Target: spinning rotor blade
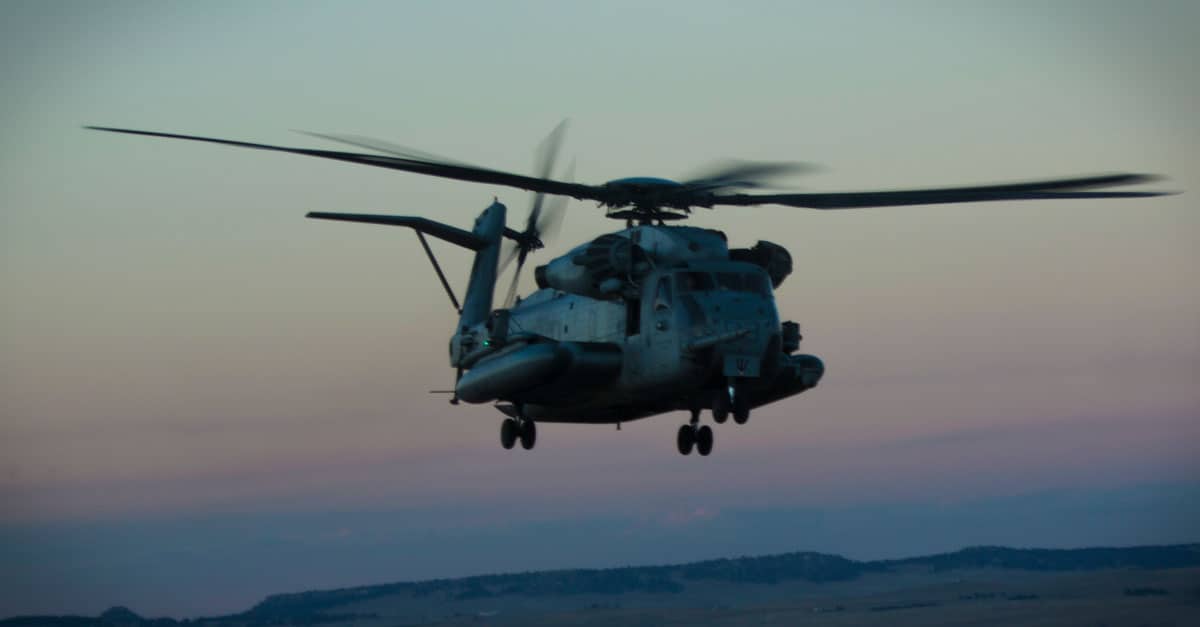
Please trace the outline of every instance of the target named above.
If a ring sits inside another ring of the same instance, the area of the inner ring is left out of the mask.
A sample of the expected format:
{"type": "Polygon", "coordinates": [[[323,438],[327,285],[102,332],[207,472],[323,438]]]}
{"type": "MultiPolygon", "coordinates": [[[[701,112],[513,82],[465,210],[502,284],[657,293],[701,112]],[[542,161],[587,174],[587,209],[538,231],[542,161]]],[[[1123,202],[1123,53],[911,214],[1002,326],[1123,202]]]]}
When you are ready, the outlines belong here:
{"type": "MultiPolygon", "coordinates": [[[[535,231],[539,240],[546,241],[553,239],[560,231],[568,200],[566,196],[555,196],[544,202],[540,216],[535,225],[535,231]]],[[[518,256],[521,246],[516,239],[508,239],[504,243],[500,257],[500,263],[498,272],[503,272],[518,256]]],[[[574,160],[566,173],[565,178],[569,181],[573,179],[575,168],[574,160]]],[[[517,234],[518,237],[525,234],[517,234]]]]}
{"type": "MultiPolygon", "coordinates": [[[[565,197],[557,196],[547,205],[544,193],[538,192],[533,197],[530,210],[527,216],[525,228],[515,239],[515,248],[507,251],[502,263],[502,269],[510,263],[515,256],[517,263],[504,303],[505,308],[511,307],[515,300],[521,272],[527,256],[531,251],[544,247],[543,239],[546,235],[547,227],[556,227],[561,221],[561,214],[566,202],[565,197]]],[[[535,174],[544,179],[551,175],[564,137],[567,121],[563,119],[540,144],[535,154],[535,174]]],[[[572,164],[569,178],[573,178],[574,164],[572,164]]]]}
{"type": "Polygon", "coordinates": [[[521,247],[515,241],[505,241],[502,245],[502,249],[500,255],[500,259],[497,271],[498,275],[504,271],[517,257],[521,247]]]}
{"type": "MultiPolygon", "coordinates": [[[[551,175],[565,132],[567,121],[563,119],[551,132],[538,147],[535,158],[535,174],[542,179],[546,179],[551,175]]],[[[545,193],[537,192],[534,197],[526,222],[525,235],[533,238],[528,245],[540,244],[540,230],[538,226],[545,198],[545,193]]]]}
{"type": "Polygon", "coordinates": [[[533,177],[430,158],[413,156],[405,157],[387,156],[324,150],[286,147],[206,137],[108,127],[85,126],[89,129],[146,136],[190,140],[240,147],[312,156],[458,180],[502,185],[539,192],[564,195],[582,199],[601,200],[606,196],[600,188],[593,186],[533,177]]]}
{"type": "Polygon", "coordinates": [[[517,251],[517,266],[513,273],[511,281],[503,303],[504,308],[511,308],[515,302],[521,271],[528,253],[528,249],[520,248],[517,251]]]}
{"type": "Polygon", "coordinates": [[[464,166],[484,170],[488,169],[465,162],[406,147],[393,143],[363,136],[319,133],[300,130],[296,132],[313,137],[377,151],[408,159],[442,163],[452,165],[464,166]]]}
{"type": "Polygon", "coordinates": [[[684,186],[699,191],[714,191],[733,188],[755,188],[768,186],[771,182],[785,175],[803,173],[810,173],[817,170],[817,166],[798,162],[762,162],[730,160],[713,164],[702,170],[691,178],[683,182],[684,186]]]}
{"type": "Polygon", "coordinates": [[[513,187],[536,192],[523,234],[506,228],[506,236],[516,240],[519,249],[539,249],[545,194],[597,201],[610,210],[606,216],[644,224],[682,218],[694,207],[712,207],[716,205],[748,206],[770,204],[819,209],[830,209],[1017,200],[1060,199],[1127,198],[1162,196],[1170,192],[1098,190],[1094,188],[1133,185],[1157,179],[1150,175],[1124,173],[1044,181],[961,187],[887,191],[761,194],[729,193],[741,189],[764,187],[770,178],[807,169],[802,164],[737,162],[710,169],[705,175],[679,184],[651,177],[630,177],[595,186],[549,179],[564,127],[561,123],[540,147],[536,176],[528,176],[452,161],[367,138],[332,135],[316,136],[391,154],[387,155],[286,147],[197,136],[88,125],[84,128],[120,133],[206,142],[231,146],[298,154],[452,179],[513,187]]]}
{"type": "Polygon", "coordinates": [[[1120,173],[1067,179],[965,187],[885,191],[751,195],[747,194],[715,195],[710,197],[711,204],[742,206],[774,204],[805,208],[835,209],[1014,200],[1049,199],[1146,197],[1167,195],[1169,192],[1135,191],[1081,191],[1101,187],[1132,185],[1158,180],[1155,175],[1120,173]]]}
{"type": "MultiPolygon", "coordinates": [[[[540,239],[547,240],[553,239],[561,229],[562,222],[564,218],[569,200],[567,196],[554,196],[547,203],[536,225],[537,231],[540,239]]],[[[565,173],[565,178],[568,182],[574,179],[575,165],[574,159],[565,173]]]]}

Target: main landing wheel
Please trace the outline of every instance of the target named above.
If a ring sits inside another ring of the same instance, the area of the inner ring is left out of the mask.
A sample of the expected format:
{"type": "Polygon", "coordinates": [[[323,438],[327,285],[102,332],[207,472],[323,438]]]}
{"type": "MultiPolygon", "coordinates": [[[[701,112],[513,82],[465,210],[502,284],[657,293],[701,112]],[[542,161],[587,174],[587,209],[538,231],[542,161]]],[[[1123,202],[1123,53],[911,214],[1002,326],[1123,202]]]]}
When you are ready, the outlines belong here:
{"type": "Polygon", "coordinates": [[[696,449],[701,456],[706,456],[710,454],[713,446],[713,431],[709,426],[705,425],[700,427],[695,431],[696,449]]]}
{"type": "Polygon", "coordinates": [[[503,448],[511,450],[514,446],[518,437],[519,427],[516,421],[511,418],[506,418],[502,423],[500,434],[500,438],[503,448]]]}
{"type": "Polygon", "coordinates": [[[536,442],[536,428],[535,424],[532,420],[526,419],[521,422],[520,426],[519,437],[522,448],[529,450],[533,448],[536,442]]]}
{"type": "Polygon", "coordinates": [[[688,423],[680,426],[677,436],[677,447],[680,454],[685,455],[690,454],[696,442],[696,429],[688,423]]]}
{"type": "Polygon", "coordinates": [[[694,448],[702,457],[711,454],[714,439],[712,430],[708,425],[700,426],[693,424],[686,424],[680,426],[677,436],[677,448],[682,455],[689,455],[694,448]]]}

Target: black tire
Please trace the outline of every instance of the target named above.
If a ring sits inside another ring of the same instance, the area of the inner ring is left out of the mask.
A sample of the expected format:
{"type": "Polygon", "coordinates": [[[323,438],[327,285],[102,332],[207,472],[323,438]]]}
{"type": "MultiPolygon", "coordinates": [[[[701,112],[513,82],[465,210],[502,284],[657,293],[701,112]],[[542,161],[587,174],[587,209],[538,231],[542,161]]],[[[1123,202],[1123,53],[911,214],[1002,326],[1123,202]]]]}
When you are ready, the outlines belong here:
{"type": "Polygon", "coordinates": [[[515,420],[508,418],[503,421],[500,432],[501,443],[504,449],[512,449],[514,446],[518,437],[518,426],[515,420]]]}
{"type": "Polygon", "coordinates": [[[714,421],[719,424],[725,423],[729,414],[731,405],[727,389],[723,387],[715,391],[713,396],[712,413],[714,421]]]}
{"type": "Polygon", "coordinates": [[[712,450],[714,439],[712,430],[709,426],[705,425],[697,429],[695,437],[696,441],[696,451],[702,456],[706,456],[710,454],[712,450]]]}
{"type": "Polygon", "coordinates": [[[536,428],[535,423],[531,420],[524,420],[521,425],[519,437],[521,445],[526,451],[534,448],[536,441],[536,428]]]}
{"type": "Polygon", "coordinates": [[[677,436],[677,447],[680,454],[687,455],[691,453],[692,449],[696,442],[695,429],[690,425],[684,425],[680,426],[677,436]]]}
{"type": "Polygon", "coordinates": [[[747,422],[750,415],[750,408],[749,398],[740,390],[736,390],[732,403],[732,411],[735,424],[742,425],[747,422]]]}

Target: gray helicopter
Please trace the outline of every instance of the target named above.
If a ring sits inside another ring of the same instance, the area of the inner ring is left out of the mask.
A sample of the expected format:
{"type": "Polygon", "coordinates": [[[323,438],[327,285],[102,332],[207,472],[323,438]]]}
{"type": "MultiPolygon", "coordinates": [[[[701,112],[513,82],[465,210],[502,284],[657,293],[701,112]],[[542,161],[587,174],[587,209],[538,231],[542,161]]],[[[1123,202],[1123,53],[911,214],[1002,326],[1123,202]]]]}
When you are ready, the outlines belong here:
{"type": "Polygon", "coordinates": [[[561,123],[540,147],[535,176],[525,176],[436,157],[365,137],[311,134],[384,154],[283,147],[195,136],[105,127],[86,127],[97,130],[198,141],[320,157],[459,180],[508,186],[536,192],[523,231],[507,227],[507,208],[496,200],[479,215],[470,231],[422,217],[311,212],[309,218],[401,226],[413,229],[460,318],[449,343],[450,364],[458,374],[450,403],[493,403],[503,415],[499,437],[503,448],[534,448],[538,422],[616,424],[678,410],[690,411],[690,420],[676,432],[679,453],[709,455],[713,447],[713,428],[699,423],[703,410],[709,410],[715,423],[746,423],[753,409],[813,389],[824,376],[824,363],[816,356],[798,353],[802,339],[797,322],[781,320],[772,294],[792,271],[792,258],[783,246],[762,240],[747,248],[731,248],[722,231],[669,224],[686,218],[694,208],[772,204],[827,210],[851,208],[991,201],[1151,197],[1164,192],[1097,190],[1155,180],[1147,174],[1114,174],[1033,182],[918,190],[822,193],[745,193],[778,176],[804,168],[797,163],[730,163],[683,182],[651,177],[630,177],[593,185],[551,178],[564,129],[561,123]],[[517,300],[516,285],[528,254],[544,246],[543,239],[560,221],[567,198],[596,201],[611,218],[625,221],[625,228],[593,239],[535,269],[536,292],[517,300]],[[467,289],[460,305],[425,236],[429,235],[475,252],[467,289]],[[503,307],[492,309],[498,274],[515,258],[517,264],[503,307]]]}

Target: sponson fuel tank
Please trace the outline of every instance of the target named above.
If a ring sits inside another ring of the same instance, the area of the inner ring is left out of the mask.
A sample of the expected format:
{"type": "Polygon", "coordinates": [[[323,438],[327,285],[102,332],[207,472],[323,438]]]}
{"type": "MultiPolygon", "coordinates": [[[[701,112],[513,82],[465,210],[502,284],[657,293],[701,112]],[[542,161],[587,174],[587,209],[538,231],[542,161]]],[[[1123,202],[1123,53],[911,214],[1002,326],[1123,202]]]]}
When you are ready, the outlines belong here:
{"type": "Polygon", "coordinates": [[[597,385],[605,383],[618,375],[622,364],[622,353],[618,346],[608,343],[548,342],[528,345],[484,359],[463,375],[456,386],[456,394],[459,399],[471,403],[483,403],[496,400],[521,400],[528,395],[539,396],[538,390],[559,386],[569,381],[597,385]]]}

